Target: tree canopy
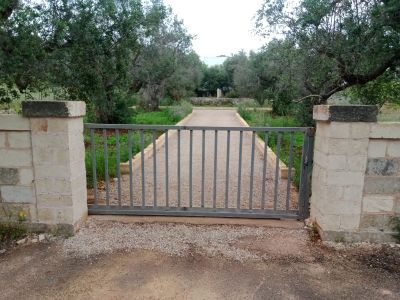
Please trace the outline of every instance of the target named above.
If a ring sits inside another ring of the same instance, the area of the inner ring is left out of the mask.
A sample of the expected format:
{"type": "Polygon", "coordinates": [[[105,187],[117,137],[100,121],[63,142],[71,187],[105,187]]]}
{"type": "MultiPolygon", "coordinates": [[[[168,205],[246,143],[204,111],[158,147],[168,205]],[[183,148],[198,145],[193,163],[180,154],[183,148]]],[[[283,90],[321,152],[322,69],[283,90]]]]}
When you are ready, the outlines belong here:
{"type": "Polygon", "coordinates": [[[400,64],[400,2],[395,0],[300,0],[295,7],[292,0],[265,0],[257,14],[256,29],[259,34],[270,39],[258,52],[252,52],[247,55],[242,51],[229,57],[221,67],[215,67],[207,69],[203,81],[204,86],[212,88],[223,86],[230,91],[229,95],[255,98],[260,104],[271,100],[274,113],[282,115],[298,112],[304,124],[310,124],[312,104],[326,103],[334,94],[341,93],[352,101],[360,103],[381,105],[387,101],[400,103],[400,64]],[[225,81],[222,85],[216,74],[223,74],[225,81]]]}
{"type": "Polygon", "coordinates": [[[273,32],[283,35],[284,39],[292,42],[293,50],[298,53],[299,64],[297,72],[301,72],[303,85],[306,91],[302,95],[314,97],[314,103],[324,103],[332,95],[349,87],[363,85],[378,78],[390,69],[394,69],[399,65],[400,55],[400,2],[396,0],[302,0],[296,8],[290,7],[290,1],[280,0],[265,0],[262,8],[258,11],[257,28],[260,34],[269,35],[273,32]]]}
{"type": "Polygon", "coordinates": [[[27,0],[3,0],[0,4],[0,102],[9,102],[23,94],[26,98],[36,91],[44,91],[52,94],[54,98],[86,101],[91,120],[103,122],[126,122],[130,116],[129,107],[139,98],[139,105],[148,110],[157,110],[163,96],[178,100],[196,93],[200,96],[215,96],[218,88],[223,90],[228,97],[254,97],[260,104],[270,100],[275,113],[284,115],[297,110],[309,115],[313,104],[325,103],[339,91],[358,103],[381,104],[387,101],[399,102],[400,68],[400,0],[300,0],[296,2],[285,0],[265,0],[257,13],[256,30],[260,35],[269,37],[269,41],[259,51],[246,54],[244,50],[232,55],[222,65],[207,67],[193,50],[191,44],[193,38],[187,31],[184,25],[161,0],[50,0],[43,2],[31,2],[27,0]]]}
{"type": "Polygon", "coordinates": [[[200,60],[191,51],[191,37],[169,7],[165,6],[161,0],[144,1],[140,0],[51,0],[38,4],[20,0],[5,0],[0,5],[0,102],[10,101],[21,93],[26,95],[39,90],[51,91],[54,97],[69,100],[85,100],[88,106],[91,119],[102,122],[125,122],[129,116],[129,108],[135,95],[142,95],[146,103],[144,107],[151,110],[158,109],[159,99],[164,96],[167,89],[177,95],[190,93],[181,90],[197,88],[192,84],[177,85],[170,80],[173,76],[192,74],[194,83],[199,81],[200,60]],[[188,70],[180,69],[184,64],[188,70]]]}

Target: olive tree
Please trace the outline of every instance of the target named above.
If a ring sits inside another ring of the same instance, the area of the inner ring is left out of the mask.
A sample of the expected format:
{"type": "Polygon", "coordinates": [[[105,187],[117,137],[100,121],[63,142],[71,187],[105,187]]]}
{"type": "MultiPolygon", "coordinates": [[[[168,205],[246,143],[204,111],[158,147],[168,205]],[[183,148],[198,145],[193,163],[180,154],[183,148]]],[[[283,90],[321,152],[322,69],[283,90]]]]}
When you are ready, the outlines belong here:
{"type": "Polygon", "coordinates": [[[44,70],[46,53],[45,48],[47,41],[43,39],[40,18],[40,11],[35,7],[29,7],[17,0],[5,0],[0,3],[0,102],[10,102],[28,89],[38,88],[43,82],[46,73],[44,70]]]}
{"type": "Polygon", "coordinates": [[[312,97],[315,103],[325,103],[330,96],[351,86],[363,85],[379,77],[389,69],[399,65],[400,55],[400,22],[399,18],[400,2],[396,0],[301,0],[295,8],[291,7],[290,1],[280,0],[265,0],[263,6],[258,12],[257,28],[260,34],[281,34],[283,38],[293,40],[299,53],[299,61],[303,65],[298,69],[301,73],[303,86],[306,90],[305,97],[312,97]]]}
{"type": "Polygon", "coordinates": [[[140,104],[145,110],[154,111],[159,109],[160,100],[167,95],[174,100],[179,100],[187,96],[192,95],[198,86],[202,77],[202,64],[197,54],[192,50],[191,45],[192,37],[186,30],[182,21],[178,19],[171,9],[163,4],[162,1],[154,1],[150,13],[155,16],[160,20],[159,25],[151,29],[142,41],[142,48],[132,71],[132,82],[131,89],[136,92],[141,96],[141,100],[140,104]]]}

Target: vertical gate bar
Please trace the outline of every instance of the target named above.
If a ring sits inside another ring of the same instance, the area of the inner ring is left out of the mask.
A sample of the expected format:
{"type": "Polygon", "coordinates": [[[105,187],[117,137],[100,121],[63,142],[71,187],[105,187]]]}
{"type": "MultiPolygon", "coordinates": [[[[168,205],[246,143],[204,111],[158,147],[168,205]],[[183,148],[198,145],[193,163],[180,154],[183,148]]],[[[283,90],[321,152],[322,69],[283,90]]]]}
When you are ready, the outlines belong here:
{"type": "Polygon", "coordinates": [[[313,128],[309,128],[307,132],[308,139],[307,152],[306,176],[306,184],[304,202],[304,206],[302,216],[303,220],[304,219],[308,218],[310,216],[309,203],[310,197],[311,179],[313,163],[314,149],[314,139],[315,129],[313,128]]]}
{"type": "Polygon", "coordinates": [[[243,131],[240,131],[239,144],[239,158],[238,173],[238,177],[237,200],[237,208],[240,209],[241,190],[241,181],[242,163],[242,155],[243,137],[243,131]]]}
{"type": "Polygon", "coordinates": [[[267,162],[268,162],[267,158],[268,152],[268,132],[265,132],[264,141],[264,146],[263,165],[262,186],[262,192],[261,209],[265,209],[265,205],[266,199],[265,200],[266,188],[266,183],[267,185],[266,176],[267,162]]]}
{"type": "Polygon", "coordinates": [[[94,135],[94,129],[90,129],[90,136],[92,160],[92,164],[93,180],[93,187],[94,201],[94,205],[97,205],[97,175],[96,156],[95,142],[94,135]]]}
{"type": "Polygon", "coordinates": [[[250,211],[252,209],[253,193],[253,185],[254,167],[254,163],[255,145],[255,136],[256,134],[253,130],[252,134],[251,153],[251,164],[250,175],[250,179],[249,198],[249,207],[250,211]]]}
{"type": "Polygon", "coordinates": [[[219,131],[215,130],[215,134],[214,149],[214,173],[213,192],[213,208],[216,208],[216,194],[217,176],[217,165],[218,155],[217,151],[218,143],[218,132],[219,131]]]}
{"type": "Polygon", "coordinates": [[[278,135],[277,139],[276,156],[276,160],[275,177],[274,196],[274,210],[278,209],[277,208],[278,196],[278,187],[280,178],[279,177],[280,174],[279,169],[280,156],[281,140],[281,132],[279,132],[278,135]]]}
{"type": "Polygon", "coordinates": [[[290,134],[290,141],[289,158],[288,175],[287,182],[286,201],[286,210],[289,210],[289,205],[291,189],[291,181],[293,158],[293,150],[294,138],[294,134],[292,131],[290,134]]]}
{"type": "Polygon", "coordinates": [[[166,130],[165,135],[165,184],[166,202],[166,207],[169,207],[169,173],[168,154],[168,130],[166,130]]]}
{"type": "Polygon", "coordinates": [[[304,183],[304,176],[305,162],[306,164],[305,157],[306,151],[305,147],[307,146],[307,133],[305,132],[303,136],[302,154],[301,163],[300,170],[301,168],[299,187],[300,191],[299,192],[299,198],[298,203],[299,211],[299,215],[301,218],[303,214],[304,200],[303,193],[304,187],[303,189],[304,183]]]}
{"type": "Polygon", "coordinates": [[[133,199],[133,174],[132,155],[132,150],[133,146],[132,141],[132,132],[130,129],[128,132],[128,149],[129,167],[129,184],[130,202],[130,206],[132,207],[134,206],[133,199]]]}
{"type": "Polygon", "coordinates": [[[193,151],[193,130],[190,130],[190,140],[189,159],[189,205],[191,208],[193,204],[193,200],[192,183],[192,169],[193,151]]]}
{"type": "Polygon", "coordinates": [[[177,141],[177,158],[178,162],[177,164],[177,168],[178,192],[177,190],[178,196],[178,207],[180,207],[181,201],[181,188],[180,167],[181,162],[180,153],[180,147],[181,141],[180,142],[181,132],[178,128],[177,133],[178,138],[177,141]]]}
{"type": "Polygon", "coordinates": [[[157,165],[156,160],[157,162],[156,155],[156,132],[157,131],[153,130],[152,135],[153,154],[153,195],[153,206],[156,207],[157,207],[157,165]]]}
{"type": "Polygon", "coordinates": [[[145,207],[145,177],[144,158],[144,134],[143,130],[140,130],[140,138],[141,156],[141,176],[142,194],[142,207],[145,207]]]}
{"type": "Polygon", "coordinates": [[[103,133],[104,149],[104,154],[105,172],[106,190],[106,205],[109,206],[109,196],[110,198],[109,191],[109,181],[108,162],[108,145],[107,134],[107,130],[105,129],[103,129],[103,133]]]}
{"type": "Polygon", "coordinates": [[[229,194],[229,172],[230,154],[230,130],[228,130],[227,133],[227,146],[226,165],[226,177],[225,196],[225,208],[228,208],[229,194]]]}
{"type": "Polygon", "coordinates": [[[308,217],[308,203],[309,199],[308,191],[309,187],[308,182],[308,168],[311,163],[312,159],[312,140],[311,142],[312,135],[311,128],[304,133],[303,146],[301,164],[300,184],[299,201],[299,217],[304,218],[308,217]]]}
{"type": "Polygon", "coordinates": [[[308,144],[308,137],[307,132],[305,132],[303,138],[303,146],[302,151],[301,168],[300,181],[299,185],[300,187],[299,198],[299,216],[302,217],[304,213],[305,201],[304,195],[305,179],[305,167],[307,163],[306,155],[307,151],[306,148],[308,144]]]}
{"type": "Polygon", "coordinates": [[[201,186],[201,207],[204,207],[204,197],[205,199],[204,190],[205,172],[205,130],[202,130],[202,161],[201,186]]]}
{"type": "Polygon", "coordinates": [[[117,171],[117,180],[118,198],[118,205],[121,206],[121,181],[120,162],[120,137],[119,130],[117,129],[115,130],[116,140],[116,148],[117,154],[116,152],[117,167],[116,165],[117,171]]]}

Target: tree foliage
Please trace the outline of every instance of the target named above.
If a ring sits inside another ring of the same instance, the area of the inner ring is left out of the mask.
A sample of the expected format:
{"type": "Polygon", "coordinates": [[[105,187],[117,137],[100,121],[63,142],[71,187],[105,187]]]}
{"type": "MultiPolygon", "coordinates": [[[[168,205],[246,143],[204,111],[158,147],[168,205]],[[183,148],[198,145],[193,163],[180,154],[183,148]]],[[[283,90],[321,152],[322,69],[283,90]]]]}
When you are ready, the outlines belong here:
{"type": "MultiPolygon", "coordinates": [[[[127,108],[129,98],[127,93],[131,79],[129,75],[132,70],[133,63],[138,57],[141,47],[140,43],[141,29],[148,21],[139,1],[124,1],[104,0],[96,2],[82,0],[78,0],[69,7],[65,7],[65,10],[73,14],[67,24],[61,26],[66,28],[65,36],[67,41],[71,41],[67,48],[57,48],[52,54],[52,67],[55,72],[51,72],[53,83],[64,88],[67,98],[83,100],[89,103],[93,109],[97,121],[108,123],[122,121],[118,110],[123,110],[127,108]]],[[[55,10],[51,7],[48,7],[49,13],[55,10]]]]}
{"type": "Polygon", "coordinates": [[[41,36],[40,17],[39,11],[34,7],[21,7],[20,1],[16,0],[6,0],[0,3],[0,102],[9,102],[21,92],[23,92],[29,87],[39,87],[44,76],[43,71],[44,67],[45,47],[43,47],[43,40],[41,36]],[[14,11],[18,11],[17,15],[14,11]]]}
{"type": "Polygon", "coordinates": [[[189,96],[193,96],[195,94],[195,90],[200,86],[203,76],[202,67],[202,63],[199,57],[196,53],[192,51],[189,54],[182,56],[173,75],[169,77],[166,81],[166,96],[167,96],[176,101],[183,99],[189,96]]]}
{"type": "Polygon", "coordinates": [[[399,96],[400,28],[400,2],[396,0],[299,0],[296,6],[291,0],[265,0],[258,14],[256,25],[259,35],[274,37],[259,52],[247,54],[240,52],[230,57],[223,65],[227,76],[229,89],[235,90],[237,95],[244,97],[252,97],[262,103],[266,100],[271,101],[274,113],[281,115],[296,114],[301,123],[310,125],[312,121],[311,114],[313,104],[326,103],[331,96],[342,91],[355,102],[360,103],[381,105],[385,102],[399,102],[399,96]]]}
{"type": "Polygon", "coordinates": [[[164,95],[168,79],[176,75],[178,68],[186,62],[191,50],[191,37],[186,31],[182,23],[167,9],[163,5],[159,4],[153,8],[159,11],[153,12],[161,16],[163,16],[161,24],[144,40],[144,45],[142,49],[141,54],[135,66],[138,71],[134,76],[142,88],[141,91],[144,101],[144,107],[150,111],[158,109],[160,98],[164,95]]]}
{"type": "MultiPolygon", "coordinates": [[[[129,109],[136,94],[142,94],[147,108],[153,110],[158,109],[159,99],[165,95],[165,90],[173,76],[179,81],[178,74],[184,76],[193,73],[193,80],[198,81],[200,62],[194,58],[191,49],[191,37],[186,31],[181,21],[176,18],[171,9],[165,6],[161,0],[144,1],[140,0],[51,0],[37,4],[28,1],[4,0],[0,5],[0,98],[2,102],[10,101],[21,93],[28,93],[40,90],[51,90],[56,98],[87,101],[90,114],[94,120],[107,123],[127,121],[130,114],[129,109]],[[185,63],[194,72],[179,70],[185,63]]],[[[187,94],[176,89],[195,89],[194,85],[186,83],[172,88],[178,96],[187,94]]]]}
{"type": "Polygon", "coordinates": [[[208,67],[205,65],[203,65],[203,77],[200,86],[197,90],[198,96],[216,96],[217,90],[218,89],[225,91],[229,90],[230,83],[225,68],[221,65],[219,65],[208,67]]]}
{"type": "Polygon", "coordinates": [[[375,80],[368,83],[362,86],[355,86],[349,89],[346,93],[350,97],[353,102],[361,104],[372,105],[378,104],[377,105],[381,106],[387,102],[394,103],[400,105],[400,76],[399,72],[393,71],[387,71],[382,75],[375,80]]]}
{"type": "Polygon", "coordinates": [[[300,58],[300,65],[298,70],[302,75],[302,80],[305,90],[305,96],[313,96],[316,103],[325,103],[330,96],[349,87],[363,85],[378,78],[390,68],[398,66],[400,58],[400,2],[396,0],[302,0],[296,8],[290,9],[289,1],[279,0],[265,0],[263,6],[258,12],[257,29],[262,34],[270,34],[272,29],[283,35],[285,39],[293,41],[300,58]]]}

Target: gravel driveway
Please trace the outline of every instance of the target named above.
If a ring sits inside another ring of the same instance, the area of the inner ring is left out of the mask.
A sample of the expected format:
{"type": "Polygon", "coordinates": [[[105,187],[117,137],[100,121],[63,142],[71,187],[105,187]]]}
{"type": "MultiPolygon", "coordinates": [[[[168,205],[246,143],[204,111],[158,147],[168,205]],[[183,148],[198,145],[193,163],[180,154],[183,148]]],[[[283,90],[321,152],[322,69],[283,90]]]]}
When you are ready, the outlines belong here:
{"type": "MultiPolygon", "coordinates": [[[[218,137],[216,191],[216,207],[221,208],[225,206],[225,197],[226,183],[228,182],[228,207],[237,209],[239,155],[239,132],[230,132],[229,171],[228,181],[226,180],[227,151],[227,132],[219,132],[218,137]]],[[[275,180],[278,180],[278,209],[285,209],[288,184],[287,179],[275,179],[275,165],[270,162],[267,165],[266,181],[263,183],[263,153],[256,147],[255,153],[252,201],[253,209],[261,209],[262,185],[265,184],[266,192],[266,208],[273,208],[275,180]]],[[[216,110],[194,109],[193,113],[184,125],[242,127],[235,110],[223,109],[216,110]]],[[[214,167],[214,153],[215,131],[206,131],[205,138],[205,158],[204,193],[205,207],[213,207],[214,167]]],[[[169,187],[169,206],[178,207],[178,139],[177,134],[171,132],[168,145],[169,187]]],[[[193,207],[201,207],[202,169],[202,131],[193,131],[193,207]]],[[[241,181],[241,195],[240,209],[249,208],[251,163],[251,133],[244,132],[243,139],[241,181]]],[[[190,135],[188,131],[182,131],[180,148],[181,180],[181,201],[180,206],[190,207],[189,196],[190,135]]],[[[157,147],[156,160],[157,173],[156,178],[157,182],[156,189],[158,206],[166,206],[166,188],[165,179],[166,175],[165,160],[165,145],[163,144],[157,147]]],[[[154,198],[153,188],[154,186],[153,157],[145,158],[145,200],[146,206],[152,206],[154,198]]],[[[142,202],[140,162],[134,168],[134,205],[140,206],[142,202]]],[[[129,175],[122,175],[122,205],[129,205],[129,175]]],[[[297,200],[298,194],[294,186],[289,185],[289,209],[297,209],[297,200]]],[[[115,179],[110,186],[111,204],[118,204],[117,184],[115,179]]],[[[106,198],[103,190],[100,195],[103,200],[106,198]]]]}
{"type": "Polygon", "coordinates": [[[196,299],[340,299],[400,299],[400,248],[393,245],[355,245],[335,247],[309,243],[306,231],[300,226],[295,228],[240,226],[217,226],[157,223],[153,224],[127,223],[103,220],[104,218],[91,217],[78,234],[66,240],[59,239],[54,241],[25,244],[0,255],[0,299],[196,299]]]}

